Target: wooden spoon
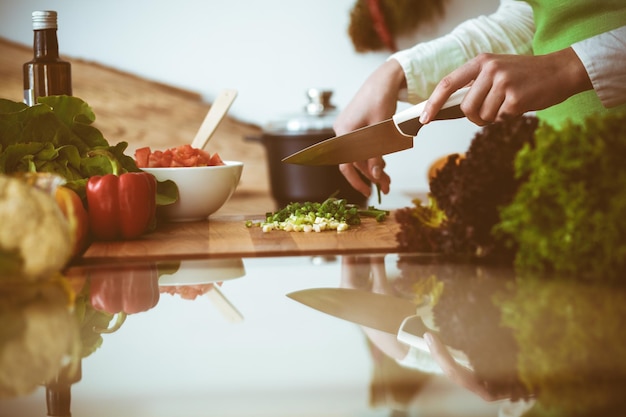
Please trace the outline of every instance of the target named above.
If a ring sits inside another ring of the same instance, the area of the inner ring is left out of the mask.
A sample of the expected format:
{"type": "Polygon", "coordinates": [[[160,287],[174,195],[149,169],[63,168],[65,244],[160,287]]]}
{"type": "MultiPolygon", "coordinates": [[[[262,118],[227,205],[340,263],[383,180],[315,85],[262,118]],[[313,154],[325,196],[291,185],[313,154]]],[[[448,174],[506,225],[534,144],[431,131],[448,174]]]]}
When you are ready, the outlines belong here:
{"type": "Polygon", "coordinates": [[[220,93],[211,106],[204,120],[191,144],[192,148],[202,149],[206,146],[221,121],[226,114],[237,95],[237,90],[230,89],[226,89],[220,92],[220,93]]]}
{"type": "Polygon", "coordinates": [[[207,293],[207,295],[220,312],[225,318],[231,322],[238,322],[243,321],[243,315],[239,311],[226,297],[221,291],[216,283],[207,293]]]}

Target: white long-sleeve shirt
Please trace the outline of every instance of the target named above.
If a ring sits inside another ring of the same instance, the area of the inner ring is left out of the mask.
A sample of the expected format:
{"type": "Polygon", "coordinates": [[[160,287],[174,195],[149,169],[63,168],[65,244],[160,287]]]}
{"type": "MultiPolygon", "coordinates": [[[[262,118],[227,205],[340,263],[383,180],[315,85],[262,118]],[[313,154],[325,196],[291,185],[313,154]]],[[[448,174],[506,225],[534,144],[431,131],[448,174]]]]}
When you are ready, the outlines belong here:
{"type": "MultiPolygon", "coordinates": [[[[420,43],[411,48],[394,53],[390,58],[398,61],[404,70],[407,83],[407,89],[400,98],[413,104],[427,99],[439,81],[455,69],[482,52],[532,55],[532,42],[535,31],[532,7],[524,1],[512,0],[502,0],[498,9],[492,14],[468,20],[459,25],[449,34],[431,41],[420,43]]],[[[572,47],[581,60],[586,69],[597,95],[605,107],[612,107],[626,102],[626,26],[574,43],[572,47]]]]}
{"type": "Polygon", "coordinates": [[[572,47],[585,67],[595,91],[604,106],[608,108],[622,104],[626,102],[626,25],[618,28],[573,44],[572,47]]]}

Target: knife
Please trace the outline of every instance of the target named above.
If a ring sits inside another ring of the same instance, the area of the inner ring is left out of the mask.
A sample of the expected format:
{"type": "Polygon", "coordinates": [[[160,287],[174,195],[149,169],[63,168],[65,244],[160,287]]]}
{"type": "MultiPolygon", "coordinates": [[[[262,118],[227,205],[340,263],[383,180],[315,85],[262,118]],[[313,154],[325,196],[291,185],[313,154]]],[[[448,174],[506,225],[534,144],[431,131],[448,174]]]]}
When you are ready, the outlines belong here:
{"type": "MultiPolygon", "coordinates": [[[[420,307],[425,307],[405,299],[358,289],[346,288],[316,288],[292,292],[286,295],[292,299],[314,309],[338,318],[366,327],[397,335],[397,339],[401,342],[414,347],[425,352],[430,352],[423,337],[426,331],[435,332],[425,325],[420,314],[420,307]]],[[[459,350],[448,348],[454,359],[462,365],[468,366],[469,362],[465,354],[459,350]]]]}
{"type": "MultiPolygon", "coordinates": [[[[367,126],[346,134],[334,137],[314,144],[282,159],[282,162],[305,165],[335,165],[343,163],[366,160],[372,157],[379,156],[408,149],[413,147],[413,139],[423,125],[418,121],[426,104],[425,100],[396,114],[392,118],[373,125],[367,126]]],[[[433,120],[443,120],[460,118],[465,117],[459,106],[470,87],[458,90],[449,97],[433,120]]]]}

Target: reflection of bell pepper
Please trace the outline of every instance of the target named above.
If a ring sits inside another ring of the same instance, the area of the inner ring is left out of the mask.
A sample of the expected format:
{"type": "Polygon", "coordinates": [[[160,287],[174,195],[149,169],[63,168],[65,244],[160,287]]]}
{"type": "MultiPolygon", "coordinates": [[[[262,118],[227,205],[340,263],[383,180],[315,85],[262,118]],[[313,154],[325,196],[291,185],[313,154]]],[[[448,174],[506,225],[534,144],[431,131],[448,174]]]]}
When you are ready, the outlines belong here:
{"type": "Polygon", "coordinates": [[[156,179],[152,174],[141,172],[130,172],[119,175],[109,174],[102,176],[93,176],[89,178],[86,189],[90,225],[90,229],[95,239],[100,240],[131,239],[138,237],[148,230],[155,220],[156,210],[156,179]]]}
{"type": "Polygon", "coordinates": [[[132,314],[146,311],[154,307],[159,301],[158,271],[155,265],[148,266],[124,267],[123,268],[109,267],[98,268],[90,273],[90,301],[93,308],[97,310],[115,314],[121,313],[132,314]]]}

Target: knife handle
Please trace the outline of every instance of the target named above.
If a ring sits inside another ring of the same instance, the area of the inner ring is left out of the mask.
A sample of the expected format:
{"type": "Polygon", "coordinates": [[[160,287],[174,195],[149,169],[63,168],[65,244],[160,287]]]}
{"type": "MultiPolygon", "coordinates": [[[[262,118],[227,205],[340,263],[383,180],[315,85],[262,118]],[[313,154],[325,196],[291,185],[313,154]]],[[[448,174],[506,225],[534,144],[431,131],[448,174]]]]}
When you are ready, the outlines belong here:
{"type": "MultiPolygon", "coordinates": [[[[423,125],[419,122],[419,118],[423,111],[427,101],[423,101],[396,114],[392,117],[399,131],[408,136],[414,137],[423,125]]],[[[466,117],[460,108],[460,104],[467,93],[470,87],[464,87],[454,92],[444,104],[433,120],[442,120],[462,118],[466,117]]]]}
{"type": "MultiPolygon", "coordinates": [[[[430,351],[423,337],[424,333],[427,331],[431,331],[424,323],[419,315],[413,315],[405,318],[402,323],[398,332],[397,337],[398,341],[409,345],[424,352],[430,352],[430,351]]],[[[468,358],[464,352],[448,347],[448,350],[457,363],[471,369],[471,366],[468,358]]]]}
{"type": "Polygon", "coordinates": [[[429,350],[423,337],[424,333],[429,330],[425,325],[419,315],[413,315],[405,318],[402,323],[398,332],[397,338],[399,341],[429,353],[429,350]]]}

